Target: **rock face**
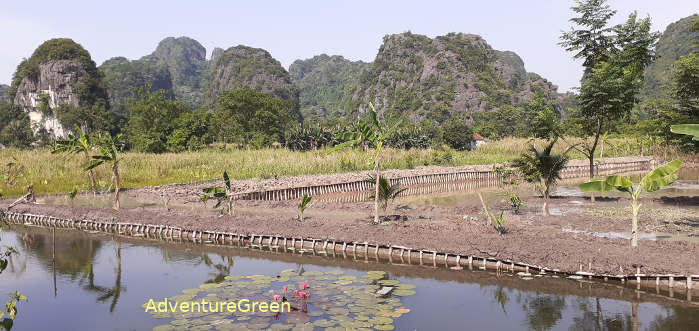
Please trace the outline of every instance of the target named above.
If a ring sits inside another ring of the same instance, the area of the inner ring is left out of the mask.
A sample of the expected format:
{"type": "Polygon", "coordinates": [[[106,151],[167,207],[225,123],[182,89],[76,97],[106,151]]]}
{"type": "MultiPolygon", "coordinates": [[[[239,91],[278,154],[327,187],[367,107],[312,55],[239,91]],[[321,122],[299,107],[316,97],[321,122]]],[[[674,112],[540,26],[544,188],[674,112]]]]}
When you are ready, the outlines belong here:
{"type": "Polygon", "coordinates": [[[201,103],[205,88],[204,83],[207,78],[208,63],[206,59],[206,50],[200,43],[193,39],[186,37],[182,37],[176,38],[170,37],[161,41],[156,49],[151,55],[144,58],[143,60],[154,62],[157,65],[164,65],[167,69],[172,80],[173,91],[177,99],[186,103],[195,105],[201,103]]]}
{"type": "Polygon", "coordinates": [[[408,33],[385,36],[376,58],[369,68],[363,72],[345,104],[350,114],[362,115],[366,110],[366,105],[371,102],[386,115],[396,117],[406,115],[415,122],[429,119],[441,123],[455,115],[469,116],[474,112],[497,111],[501,105],[520,105],[538,91],[549,100],[557,100],[556,86],[535,74],[526,72],[522,59],[512,52],[494,50],[482,37],[473,34],[452,33],[432,39],[427,36],[408,33]]]}
{"type": "Polygon", "coordinates": [[[229,90],[249,87],[261,92],[267,93],[284,100],[290,100],[298,106],[298,91],[289,74],[268,52],[262,49],[239,45],[228,49],[221,54],[216,56],[216,62],[212,64],[210,81],[206,96],[206,104],[212,106],[221,93],[229,90]]]}
{"type": "Polygon", "coordinates": [[[288,69],[292,80],[299,89],[299,100],[301,112],[305,118],[317,118],[324,119],[330,117],[343,116],[347,113],[342,105],[351,88],[357,81],[360,75],[371,64],[360,61],[350,61],[341,56],[329,56],[325,54],[321,54],[310,59],[294,61],[288,69]]]}
{"type": "Polygon", "coordinates": [[[49,137],[56,138],[65,137],[68,131],[56,118],[56,109],[65,105],[69,109],[90,109],[96,105],[108,109],[107,94],[98,71],[88,52],[80,45],[69,39],[61,38],[47,41],[38,47],[30,58],[19,64],[15,73],[10,91],[10,96],[15,104],[21,107],[25,112],[29,113],[32,127],[35,133],[44,129],[49,137]]]}
{"type": "Polygon", "coordinates": [[[640,94],[642,99],[655,97],[659,95],[664,88],[668,87],[671,82],[674,62],[687,55],[692,52],[694,43],[699,43],[699,31],[691,31],[690,27],[694,24],[699,21],[699,15],[695,14],[681,19],[676,22],[669,24],[660,38],[656,47],[657,58],[652,64],[648,66],[645,72],[644,87],[640,94]]]}
{"type": "Polygon", "coordinates": [[[10,86],[2,84],[0,84],[0,104],[6,104],[11,103],[10,97],[9,96],[9,92],[10,86]]]}
{"type": "Polygon", "coordinates": [[[52,60],[39,65],[39,76],[37,80],[33,80],[28,78],[23,78],[17,89],[13,104],[19,105],[24,111],[28,112],[32,125],[42,125],[51,137],[65,137],[68,132],[53,115],[40,109],[42,95],[48,96],[47,102],[49,108],[53,109],[62,105],[79,106],[79,100],[74,91],[73,88],[86,73],[81,64],[77,62],[69,60],[52,60]]]}

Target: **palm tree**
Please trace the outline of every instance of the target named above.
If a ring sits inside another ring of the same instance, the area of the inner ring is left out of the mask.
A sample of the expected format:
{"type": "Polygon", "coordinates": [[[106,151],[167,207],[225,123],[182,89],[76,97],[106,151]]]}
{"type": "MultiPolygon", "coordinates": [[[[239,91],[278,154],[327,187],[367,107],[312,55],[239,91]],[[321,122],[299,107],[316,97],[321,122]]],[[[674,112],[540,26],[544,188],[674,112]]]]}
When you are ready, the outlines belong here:
{"type": "MultiPolygon", "coordinates": [[[[401,188],[400,182],[392,185],[386,177],[381,176],[379,180],[379,191],[378,189],[380,206],[385,213],[388,206],[398,195],[408,188],[401,188]]],[[[375,179],[372,175],[365,181],[371,183],[375,182],[375,179]]],[[[375,198],[372,194],[371,198],[375,198]]]]}
{"type": "Polygon", "coordinates": [[[105,141],[104,145],[99,147],[99,151],[100,155],[96,155],[92,156],[92,159],[84,164],[85,170],[91,170],[103,164],[108,163],[111,165],[112,173],[112,179],[114,183],[115,191],[114,197],[115,201],[114,209],[119,210],[120,206],[119,193],[120,188],[119,183],[119,177],[118,164],[123,159],[118,156],[118,145],[120,145],[121,134],[115,137],[108,136],[105,141]]]}
{"type": "Polygon", "coordinates": [[[357,131],[343,134],[342,138],[345,142],[334,147],[331,152],[353,146],[363,145],[375,148],[374,161],[374,176],[375,180],[374,207],[375,214],[373,224],[379,224],[379,210],[380,186],[380,166],[382,146],[387,139],[396,129],[400,125],[401,121],[397,122],[390,130],[379,122],[377,113],[372,103],[369,104],[371,119],[371,123],[359,122],[357,131]]]}
{"type": "Polygon", "coordinates": [[[558,138],[553,138],[545,148],[541,151],[537,150],[535,146],[531,146],[528,153],[524,153],[517,159],[513,161],[512,166],[518,169],[522,174],[524,179],[529,182],[533,183],[537,182],[541,184],[543,193],[544,201],[543,209],[545,214],[548,214],[547,205],[550,194],[559,179],[561,179],[560,174],[569,160],[568,153],[574,146],[570,147],[561,154],[552,154],[552,150],[558,138]]]}
{"type": "MultiPolygon", "coordinates": [[[[75,129],[79,136],[68,135],[67,139],[63,140],[59,140],[55,142],[52,154],[64,153],[65,154],[83,154],[86,163],[90,161],[90,152],[94,147],[89,136],[84,133],[80,128],[76,126],[75,129]]],[[[87,170],[90,181],[91,187],[94,193],[96,190],[96,181],[92,169],[87,170]]]]}

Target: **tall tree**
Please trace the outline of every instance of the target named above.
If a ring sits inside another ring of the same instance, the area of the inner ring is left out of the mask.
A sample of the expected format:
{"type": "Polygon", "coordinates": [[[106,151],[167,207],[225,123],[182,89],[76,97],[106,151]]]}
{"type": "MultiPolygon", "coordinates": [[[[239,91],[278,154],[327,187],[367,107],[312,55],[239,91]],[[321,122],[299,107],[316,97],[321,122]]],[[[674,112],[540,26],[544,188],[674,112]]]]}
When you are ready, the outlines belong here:
{"type": "Polygon", "coordinates": [[[182,114],[188,111],[187,106],[177,101],[170,99],[167,91],[163,90],[151,91],[149,86],[145,86],[137,90],[137,97],[127,102],[128,112],[128,122],[126,127],[126,131],[129,145],[135,150],[143,152],[161,153],[166,151],[167,147],[167,139],[176,127],[176,119],[182,114]]]}
{"type": "Polygon", "coordinates": [[[578,6],[571,8],[581,16],[569,20],[580,28],[561,34],[561,44],[567,51],[576,52],[573,57],[584,60],[585,73],[581,82],[580,95],[580,113],[584,120],[581,124],[588,139],[576,149],[588,157],[590,178],[594,178],[594,157],[602,133],[613,129],[618,120],[627,118],[636,101],[635,96],[641,88],[644,70],[654,59],[654,48],[660,33],[650,31],[651,25],[650,16],[639,20],[635,12],[630,14],[626,22],[613,26],[608,25],[608,20],[615,15],[616,11],[610,9],[605,0],[577,0],[578,6]]]}
{"type": "Polygon", "coordinates": [[[243,88],[226,92],[220,95],[213,117],[216,136],[225,141],[238,140],[244,143],[252,143],[258,145],[267,145],[274,142],[282,142],[284,130],[292,124],[300,120],[295,113],[293,102],[280,99],[268,94],[256,91],[249,88],[243,88]]]}

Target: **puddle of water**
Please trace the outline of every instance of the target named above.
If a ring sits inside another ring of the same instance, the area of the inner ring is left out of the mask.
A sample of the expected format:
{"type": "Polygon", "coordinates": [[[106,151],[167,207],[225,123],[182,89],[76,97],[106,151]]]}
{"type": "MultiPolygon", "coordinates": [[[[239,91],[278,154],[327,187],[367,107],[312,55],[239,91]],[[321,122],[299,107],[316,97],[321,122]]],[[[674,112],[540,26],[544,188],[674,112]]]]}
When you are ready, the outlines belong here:
{"type": "MultiPolygon", "coordinates": [[[[332,270],[341,270],[347,275],[362,276],[369,270],[382,270],[401,283],[414,284],[416,294],[402,298],[401,306],[412,310],[394,321],[397,330],[463,330],[465,325],[477,330],[554,329],[579,329],[600,322],[614,329],[628,329],[636,322],[640,329],[696,329],[699,325],[699,306],[666,299],[627,288],[594,282],[585,282],[547,277],[524,280],[508,274],[497,275],[481,271],[457,271],[327,258],[192,244],[175,244],[91,234],[70,230],[56,230],[55,261],[50,230],[36,227],[12,226],[2,233],[2,244],[14,246],[19,251],[0,278],[0,292],[19,291],[30,299],[21,303],[14,330],[42,330],[49,329],[84,330],[106,329],[115,330],[141,330],[168,323],[173,319],[155,319],[140,306],[151,298],[161,300],[208,282],[220,282],[228,275],[262,275],[275,276],[285,269],[326,272],[332,270]]],[[[321,318],[309,316],[310,322],[321,318]]],[[[698,292],[692,300],[697,301],[698,292]]]]}
{"type": "MultiPolygon", "coordinates": [[[[684,234],[656,233],[639,233],[638,240],[650,240],[657,241],[655,240],[672,241],[685,241],[699,243],[699,237],[697,237],[692,235],[684,234]]],[[[620,239],[631,240],[631,232],[592,232],[568,228],[563,228],[562,231],[569,233],[584,234],[602,238],[613,239],[620,239]]]]}

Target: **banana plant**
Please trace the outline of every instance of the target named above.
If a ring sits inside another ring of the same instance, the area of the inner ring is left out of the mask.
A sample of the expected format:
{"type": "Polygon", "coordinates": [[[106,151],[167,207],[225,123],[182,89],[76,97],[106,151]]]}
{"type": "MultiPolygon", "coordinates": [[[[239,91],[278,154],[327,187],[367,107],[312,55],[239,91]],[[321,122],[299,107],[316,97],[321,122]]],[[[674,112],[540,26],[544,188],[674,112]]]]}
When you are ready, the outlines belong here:
{"type": "Polygon", "coordinates": [[[699,141],[699,124],[683,124],[679,125],[672,125],[671,128],[671,132],[673,133],[693,136],[693,140],[698,141],[699,141]]]}
{"type": "Polygon", "coordinates": [[[217,199],[217,204],[212,208],[219,208],[222,204],[226,204],[225,212],[229,215],[233,215],[233,199],[232,188],[230,178],[226,171],[224,171],[223,175],[224,187],[209,187],[203,189],[203,195],[199,198],[205,203],[210,199],[217,199]]]}
{"type": "Polygon", "coordinates": [[[391,136],[400,124],[401,120],[389,129],[380,122],[376,111],[372,103],[369,104],[371,119],[371,123],[359,122],[357,132],[352,132],[344,133],[341,138],[345,142],[334,147],[329,151],[332,152],[349,147],[364,145],[375,148],[374,159],[374,176],[375,182],[374,205],[374,219],[373,224],[379,224],[379,214],[380,182],[380,165],[382,148],[387,139],[391,136]]]}
{"type": "Polygon", "coordinates": [[[637,247],[638,243],[638,215],[641,205],[639,202],[639,198],[642,191],[651,192],[658,190],[662,187],[670,185],[678,179],[677,171],[681,166],[683,162],[681,159],[677,159],[651,171],[637,183],[632,182],[630,178],[622,175],[611,175],[607,176],[603,179],[597,179],[583,183],[579,185],[580,189],[584,192],[600,192],[616,190],[630,194],[632,202],[632,239],[631,243],[632,247],[637,247]]]}
{"type": "Polygon", "coordinates": [[[306,194],[305,194],[300,202],[298,206],[298,213],[299,221],[303,222],[304,218],[303,214],[305,210],[309,205],[312,199],[312,197],[306,194]]]}
{"type": "MultiPolygon", "coordinates": [[[[89,136],[84,133],[77,125],[74,130],[79,134],[76,136],[68,135],[67,139],[55,141],[52,154],[82,154],[86,162],[90,162],[90,153],[94,146],[89,136]]],[[[93,170],[91,169],[87,171],[93,193],[96,192],[96,182],[93,170]]]]}
{"type": "Polygon", "coordinates": [[[99,147],[99,155],[93,155],[90,161],[86,162],[83,166],[86,171],[89,171],[103,164],[107,164],[111,165],[112,174],[112,178],[114,186],[114,210],[120,210],[120,200],[119,193],[120,189],[119,164],[122,159],[119,154],[119,150],[121,146],[121,135],[117,135],[116,137],[108,136],[102,139],[104,141],[103,145],[99,147]]]}

